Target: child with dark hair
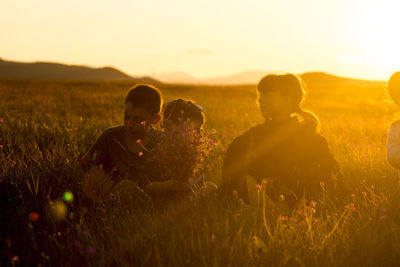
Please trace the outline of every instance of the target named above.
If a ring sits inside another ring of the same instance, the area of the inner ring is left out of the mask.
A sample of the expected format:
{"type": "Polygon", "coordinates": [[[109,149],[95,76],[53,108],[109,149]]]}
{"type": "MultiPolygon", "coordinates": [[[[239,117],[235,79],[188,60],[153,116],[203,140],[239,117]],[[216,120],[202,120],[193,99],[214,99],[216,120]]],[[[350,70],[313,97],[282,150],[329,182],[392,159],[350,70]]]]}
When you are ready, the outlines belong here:
{"type": "Polygon", "coordinates": [[[200,130],[205,121],[204,111],[203,107],[197,104],[192,101],[187,101],[182,99],[178,99],[165,104],[164,110],[164,117],[163,124],[165,128],[168,128],[180,125],[184,122],[189,122],[193,125],[195,129],[200,130]]]}
{"type": "Polygon", "coordinates": [[[155,86],[144,84],[140,84],[131,88],[125,99],[124,116],[124,124],[120,126],[115,126],[104,130],[86,154],[82,158],[82,163],[86,169],[90,168],[93,164],[103,167],[104,171],[111,175],[114,185],[124,180],[126,181],[113,189],[118,190],[119,187],[127,187],[126,180],[132,181],[140,187],[143,187],[147,182],[145,170],[145,163],[149,151],[156,146],[159,141],[161,136],[159,131],[153,129],[152,125],[156,124],[161,119],[160,114],[162,103],[162,96],[160,91],[155,86]]]}
{"type": "Polygon", "coordinates": [[[255,126],[240,136],[233,140],[228,149],[224,160],[221,187],[223,193],[230,195],[236,190],[238,196],[248,203],[249,199],[246,180],[248,176],[252,177],[258,185],[263,184],[263,180],[267,181],[266,193],[274,202],[283,199],[288,206],[292,206],[302,197],[318,197],[322,191],[321,185],[325,188],[332,188],[336,182],[336,178],[339,173],[339,166],[329,150],[326,140],[317,132],[318,118],[310,112],[304,111],[301,107],[305,92],[300,78],[292,74],[284,75],[268,75],[261,79],[257,86],[258,100],[261,113],[266,120],[263,124],[255,126]]]}
{"type": "Polygon", "coordinates": [[[204,110],[201,106],[191,101],[187,101],[182,99],[178,99],[167,103],[164,107],[163,120],[163,124],[165,131],[165,138],[161,144],[152,152],[150,163],[158,166],[151,182],[146,185],[145,191],[154,198],[162,197],[181,196],[193,191],[206,191],[216,187],[213,183],[204,181],[201,172],[202,165],[199,163],[204,160],[208,151],[205,147],[207,145],[201,129],[205,121],[204,110]]]}
{"type": "MultiPolygon", "coordinates": [[[[400,119],[392,123],[389,130],[388,134],[387,143],[387,159],[390,164],[395,168],[400,169],[400,119]]],[[[388,82],[388,91],[391,97],[396,105],[400,106],[400,72],[395,72],[391,77],[388,82]]]]}

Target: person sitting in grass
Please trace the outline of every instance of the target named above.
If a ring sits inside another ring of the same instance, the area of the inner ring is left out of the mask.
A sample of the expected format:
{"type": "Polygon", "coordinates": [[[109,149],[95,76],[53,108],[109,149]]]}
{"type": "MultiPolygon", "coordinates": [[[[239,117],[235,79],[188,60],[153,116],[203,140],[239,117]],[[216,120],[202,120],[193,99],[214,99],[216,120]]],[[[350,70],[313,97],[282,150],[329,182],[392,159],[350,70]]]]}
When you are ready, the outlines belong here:
{"type": "MultiPolygon", "coordinates": [[[[400,169],[400,119],[392,123],[389,130],[387,140],[387,159],[390,164],[395,168],[400,169]]],[[[400,72],[395,72],[391,77],[388,82],[388,91],[391,97],[396,105],[400,106],[400,72]]]]}
{"type": "Polygon", "coordinates": [[[87,169],[94,165],[101,166],[107,174],[108,173],[112,180],[113,192],[117,194],[137,195],[144,200],[149,198],[141,189],[148,183],[147,176],[145,172],[146,160],[150,151],[153,149],[162,138],[162,133],[151,126],[159,122],[162,103],[162,96],[160,90],[151,85],[145,84],[139,84],[130,89],[125,99],[124,116],[124,125],[116,126],[104,130],[81,160],[84,167],[87,169]]]}
{"type": "Polygon", "coordinates": [[[146,185],[145,190],[153,199],[162,198],[180,197],[192,192],[201,192],[205,193],[211,191],[216,188],[215,184],[208,181],[204,181],[204,175],[202,165],[210,149],[208,140],[202,133],[202,126],[205,120],[204,109],[200,106],[192,101],[188,101],[181,99],[177,99],[166,104],[164,108],[163,122],[165,137],[163,141],[152,152],[149,163],[153,167],[153,177],[151,182],[146,185]]]}
{"type": "Polygon", "coordinates": [[[255,180],[254,186],[260,189],[263,184],[266,188],[267,195],[275,203],[281,200],[288,206],[292,206],[304,196],[308,198],[317,198],[321,196],[322,191],[333,188],[336,183],[339,172],[339,166],[329,150],[326,140],[317,132],[318,120],[316,116],[310,112],[304,111],[301,106],[305,93],[301,79],[294,74],[276,75],[270,74],[261,79],[257,86],[259,108],[263,117],[265,118],[265,122],[252,128],[234,140],[229,146],[223,163],[221,192],[225,195],[231,195],[236,190],[235,194],[249,204],[249,195],[247,181],[250,177],[255,180]]]}

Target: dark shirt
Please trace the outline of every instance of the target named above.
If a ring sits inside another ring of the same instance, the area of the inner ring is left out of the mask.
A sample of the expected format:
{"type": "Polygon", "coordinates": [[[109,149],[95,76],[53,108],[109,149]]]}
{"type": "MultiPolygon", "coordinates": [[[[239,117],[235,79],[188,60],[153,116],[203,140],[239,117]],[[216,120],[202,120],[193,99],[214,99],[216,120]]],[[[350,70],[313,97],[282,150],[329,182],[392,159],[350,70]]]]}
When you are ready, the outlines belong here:
{"type": "Polygon", "coordinates": [[[145,147],[142,152],[137,154],[130,152],[127,148],[125,136],[126,136],[126,126],[114,126],[103,131],[103,132],[89,150],[88,153],[92,159],[94,164],[103,166],[104,170],[109,173],[112,173],[113,182],[116,183],[123,179],[128,179],[132,180],[142,187],[149,181],[146,173],[146,160],[150,151],[154,148],[162,137],[162,132],[154,129],[151,129],[149,133],[148,140],[145,147]]]}
{"type": "Polygon", "coordinates": [[[248,202],[248,194],[246,182],[246,176],[252,176],[260,185],[263,179],[267,179],[266,190],[268,195],[274,200],[278,200],[281,195],[289,197],[288,201],[293,201],[304,196],[314,196],[321,191],[321,181],[327,188],[335,179],[335,175],[339,173],[339,167],[329,150],[326,140],[312,128],[299,122],[297,118],[293,118],[284,122],[275,122],[268,120],[262,124],[254,127],[232,141],[229,147],[224,161],[223,170],[222,190],[231,193],[236,190],[239,197],[248,202]]]}

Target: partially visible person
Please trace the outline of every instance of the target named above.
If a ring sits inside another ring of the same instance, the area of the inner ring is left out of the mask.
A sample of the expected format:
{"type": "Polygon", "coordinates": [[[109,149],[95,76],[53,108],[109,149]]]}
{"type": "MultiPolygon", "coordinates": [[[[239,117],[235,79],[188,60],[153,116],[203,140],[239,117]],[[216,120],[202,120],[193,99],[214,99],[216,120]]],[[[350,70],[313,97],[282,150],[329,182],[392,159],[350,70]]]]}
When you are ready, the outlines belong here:
{"type": "Polygon", "coordinates": [[[111,177],[115,192],[126,191],[127,185],[134,190],[138,191],[137,194],[142,194],[144,198],[145,193],[141,189],[148,183],[147,176],[145,172],[145,163],[149,153],[161,139],[162,135],[159,131],[154,129],[153,125],[159,122],[162,103],[162,96],[160,90],[151,85],[145,84],[140,84],[131,88],[125,98],[124,117],[124,124],[105,129],[81,160],[84,167],[88,169],[93,165],[102,166],[105,172],[111,177]]]}
{"type": "Polygon", "coordinates": [[[288,206],[293,206],[304,196],[308,198],[319,198],[324,190],[330,190],[336,186],[340,170],[338,164],[332,155],[325,139],[317,132],[318,118],[310,112],[303,110],[301,106],[305,93],[301,79],[297,76],[292,74],[283,75],[268,75],[261,79],[257,86],[258,100],[260,111],[265,120],[265,122],[250,129],[240,136],[233,140],[227,150],[223,165],[221,190],[224,195],[231,195],[235,190],[238,197],[249,203],[249,195],[246,179],[250,176],[259,186],[266,183],[266,192],[272,201],[277,202],[283,199],[288,206]]]}
{"type": "Polygon", "coordinates": [[[204,146],[202,132],[202,127],[205,121],[204,109],[199,105],[191,101],[180,99],[176,99],[166,104],[164,108],[163,119],[163,124],[165,132],[165,138],[163,143],[153,151],[152,158],[154,159],[149,161],[151,165],[158,166],[154,170],[152,181],[146,185],[145,190],[152,198],[172,198],[175,196],[179,197],[194,192],[206,192],[211,191],[216,188],[216,184],[204,180],[201,163],[209,152],[204,150],[204,146]]]}
{"type": "MultiPolygon", "coordinates": [[[[391,125],[388,133],[387,142],[387,159],[390,164],[395,168],[400,169],[400,120],[395,120],[391,125]]],[[[400,107],[400,72],[395,72],[391,77],[388,82],[388,90],[389,94],[396,105],[400,107]]]]}

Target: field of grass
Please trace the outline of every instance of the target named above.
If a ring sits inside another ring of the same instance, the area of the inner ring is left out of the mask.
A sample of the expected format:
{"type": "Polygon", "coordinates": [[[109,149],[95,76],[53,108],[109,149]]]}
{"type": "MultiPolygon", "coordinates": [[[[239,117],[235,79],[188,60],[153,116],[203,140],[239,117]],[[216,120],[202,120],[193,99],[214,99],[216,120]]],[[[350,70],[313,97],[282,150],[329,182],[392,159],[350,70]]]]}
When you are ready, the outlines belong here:
{"type": "MultiPolygon", "coordinates": [[[[83,265],[104,266],[117,265],[140,266],[347,266],[397,266],[400,261],[400,189],[397,170],[390,167],[386,160],[386,136],[389,126],[396,114],[396,107],[387,99],[384,82],[362,82],[325,84],[321,81],[307,84],[309,93],[303,106],[319,115],[321,133],[326,138],[335,157],[341,166],[344,181],[349,193],[340,197],[338,202],[305,203],[290,214],[285,214],[278,209],[270,209],[261,203],[259,207],[244,205],[240,200],[222,201],[215,196],[204,198],[186,199],[162,208],[126,208],[89,201],[82,192],[82,184],[85,177],[77,159],[87,150],[104,128],[122,123],[124,95],[132,84],[121,82],[104,83],[88,82],[0,81],[0,265],[83,265]],[[54,210],[66,212],[64,220],[54,217],[54,210]],[[66,191],[73,193],[73,201],[66,195],[66,191]]],[[[166,101],[179,97],[191,98],[206,109],[206,131],[215,132],[219,153],[213,165],[214,171],[207,179],[219,184],[223,152],[233,138],[262,121],[256,105],[255,85],[220,87],[205,86],[159,85],[166,101]]]]}

